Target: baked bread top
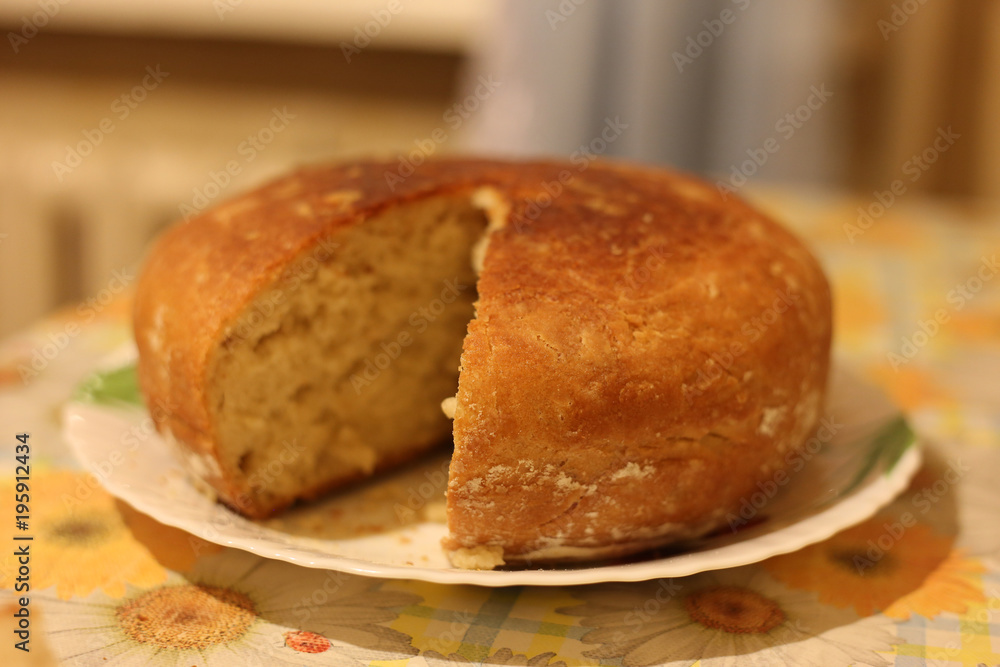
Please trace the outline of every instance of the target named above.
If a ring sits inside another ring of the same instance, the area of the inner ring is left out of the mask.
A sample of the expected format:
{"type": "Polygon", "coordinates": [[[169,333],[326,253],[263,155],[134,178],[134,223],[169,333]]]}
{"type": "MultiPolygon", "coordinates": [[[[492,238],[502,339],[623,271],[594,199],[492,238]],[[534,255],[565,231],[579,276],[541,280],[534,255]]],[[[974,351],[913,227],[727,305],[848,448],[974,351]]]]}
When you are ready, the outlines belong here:
{"type": "Polygon", "coordinates": [[[454,428],[455,447],[448,496],[451,550],[501,546],[504,560],[546,561],[621,554],[714,528],[763,479],[787,465],[786,457],[804,441],[819,417],[825,390],[830,348],[830,291],[821,270],[809,251],[785,229],[733,197],[726,201],[709,185],[676,173],[617,164],[593,164],[583,171],[564,165],[534,165],[505,187],[511,206],[506,225],[491,235],[478,287],[477,315],[465,340],[454,428]]]}

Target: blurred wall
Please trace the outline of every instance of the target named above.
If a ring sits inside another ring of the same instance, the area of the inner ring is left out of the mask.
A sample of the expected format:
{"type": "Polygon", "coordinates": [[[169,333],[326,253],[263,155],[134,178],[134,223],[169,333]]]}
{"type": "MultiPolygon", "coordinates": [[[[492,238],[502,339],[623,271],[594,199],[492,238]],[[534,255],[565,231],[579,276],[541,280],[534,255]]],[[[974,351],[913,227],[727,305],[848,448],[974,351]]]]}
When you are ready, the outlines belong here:
{"type": "Polygon", "coordinates": [[[329,3],[292,2],[276,3],[209,2],[135,3],[111,0],[59,4],[51,17],[36,3],[9,0],[0,5],[0,170],[0,334],[28,324],[53,307],[91,297],[133,275],[148,241],[164,226],[303,163],[362,155],[396,156],[440,126],[452,133],[442,118],[453,101],[460,64],[482,29],[489,2],[462,8],[447,2],[404,3],[400,0],[329,3]]]}
{"type": "Polygon", "coordinates": [[[839,6],[828,2],[717,0],[694,2],[663,2],[659,0],[621,0],[614,2],[538,2],[534,0],[510,0],[502,4],[496,30],[491,32],[474,68],[505,82],[474,122],[471,143],[480,150],[521,155],[569,154],[600,136],[610,119],[621,131],[600,153],[665,164],[722,178],[778,180],[788,182],[837,182],[842,178],[846,147],[839,137],[846,94],[837,57],[842,16],[839,6]]]}
{"type": "Polygon", "coordinates": [[[399,156],[463,150],[512,155],[571,155],[580,150],[689,168],[735,190],[769,181],[795,186],[850,189],[869,199],[905,177],[907,191],[971,199],[1000,195],[1000,3],[989,0],[816,0],[716,0],[665,2],[658,0],[341,0],[331,4],[302,0],[175,0],[169,3],[135,3],[122,0],[41,3],[35,0],[6,0],[0,4],[0,306],[0,335],[26,325],[54,307],[94,296],[132,274],[148,242],[161,227],[304,162],[368,155],[399,156]],[[429,140],[439,128],[446,140],[429,140]]]}
{"type": "Polygon", "coordinates": [[[471,144],[482,150],[520,155],[569,154],[600,135],[607,119],[618,119],[623,131],[602,153],[669,164],[704,174],[718,184],[736,186],[763,181],[848,188],[869,196],[902,177],[910,191],[955,197],[1000,197],[1000,8],[1000,3],[989,0],[819,0],[811,3],[794,0],[705,0],[698,2],[661,2],[657,0],[507,0],[472,69],[505,81],[472,125],[471,144]]]}
{"type": "Polygon", "coordinates": [[[879,0],[852,3],[843,52],[852,91],[845,135],[850,139],[848,184],[868,193],[902,177],[912,190],[953,197],[1000,197],[1000,66],[1000,3],[989,0],[955,0],[948,2],[879,0]],[[945,151],[940,136],[949,136],[952,140],[945,151]]]}

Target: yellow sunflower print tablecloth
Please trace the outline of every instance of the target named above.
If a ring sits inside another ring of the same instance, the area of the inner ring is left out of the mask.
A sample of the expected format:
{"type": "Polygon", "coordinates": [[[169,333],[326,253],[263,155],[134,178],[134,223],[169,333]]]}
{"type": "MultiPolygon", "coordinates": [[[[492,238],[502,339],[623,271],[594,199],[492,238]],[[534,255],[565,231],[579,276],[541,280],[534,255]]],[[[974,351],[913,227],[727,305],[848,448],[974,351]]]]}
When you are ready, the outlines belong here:
{"type": "Polygon", "coordinates": [[[59,410],[101,357],[128,340],[128,296],[66,309],[0,345],[0,397],[5,465],[0,481],[0,517],[15,517],[15,433],[32,432],[30,654],[18,649],[18,571],[14,525],[8,526],[0,569],[0,607],[4,620],[0,664],[141,665],[372,665],[421,667],[440,664],[561,666],[584,665],[1000,665],[1000,277],[1000,210],[912,200],[898,203],[873,223],[858,227],[858,208],[868,202],[818,192],[756,191],[754,199],[809,240],[827,267],[836,294],[836,352],[895,397],[925,444],[923,466],[905,493],[876,516],[821,543],[753,565],[670,580],[557,588],[483,588],[376,579],[300,568],[211,544],[160,524],[110,496],[77,465],[60,435],[59,410]],[[862,569],[855,564],[887,530],[908,516],[916,522],[894,536],[892,548],[862,569]]]}

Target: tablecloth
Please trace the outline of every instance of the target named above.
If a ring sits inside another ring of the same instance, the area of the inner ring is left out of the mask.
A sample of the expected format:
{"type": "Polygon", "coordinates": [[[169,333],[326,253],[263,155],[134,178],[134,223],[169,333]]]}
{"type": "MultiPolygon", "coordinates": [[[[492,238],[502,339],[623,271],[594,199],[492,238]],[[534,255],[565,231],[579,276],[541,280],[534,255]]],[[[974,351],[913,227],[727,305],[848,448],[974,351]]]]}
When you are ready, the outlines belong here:
{"type": "Polygon", "coordinates": [[[836,354],[886,390],[907,413],[924,446],[924,465],[901,496],[871,519],[816,545],[753,565],[677,579],[567,587],[480,588],[372,578],[306,569],[218,546],[163,525],[110,496],[74,460],[60,434],[60,409],[101,357],[129,339],[128,269],[109,279],[108,288],[10,338],[0,346],[0,414],[4,428],[0,504],[6,544],[0,566],[3,664],[143,665],[381,665],[422,667],[437,664],[565,666],[578,665],[1000,665],[1000,277],[1000,209],[912,198],[885,209],[872,200],[817,191],[757,189],[751,197],[807,240],[822,260],[835,291],[836,354]],[[28,644],[23,644],[20,568],[16,473],[19,433],[30,433],[30,584],[28,644]]]}

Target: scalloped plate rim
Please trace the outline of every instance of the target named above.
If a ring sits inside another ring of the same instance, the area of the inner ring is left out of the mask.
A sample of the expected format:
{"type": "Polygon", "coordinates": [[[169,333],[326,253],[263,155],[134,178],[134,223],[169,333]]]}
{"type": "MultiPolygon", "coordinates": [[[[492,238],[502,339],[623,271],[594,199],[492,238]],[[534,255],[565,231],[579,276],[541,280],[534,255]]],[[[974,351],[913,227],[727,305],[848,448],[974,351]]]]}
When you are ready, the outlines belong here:
{"type": "MultiPolygon", "coordinates": [[[[95,475],[102,486],[111,494],[158,521],[220,545],[236,548],[266,557],[316,569],[323,569],[388,579],[411,579],[443,584],[469,584],[490,587],[521,585],[551,586],[636,581],[687,576],[701,572],[746,565],[797,550],[830,537],[837,532],[870,518],[906,488],[922,461],[920,442],[916,433],[892,468],[854,492],[816,513],[771,532],[727,545],[637,562],[568,569],[537,569],[484,571],[388,564],[332,554],[316,554],[317,560],[306,560],[275,549],[276,543],[266,550],[260,536],[220,535],[214,540],[199,533],[205,520],[192,521],[149,499],[130,484],[110,481],[107,476],[95,475]]],[[[118,408],[70,400],[63,408],[63,433],[84,469],[90,470],[87,439],[79,436],[76,425],[90,409],[105,414],[118,408]]],[[[114,352],[98,368],[128,360],[128,347],[114,352]]],[[[259,525],[260,530],[275,534],[275,543],[291,539],[285,534],[259,525]]],[[[286,543],[295,550],[309,547],[286,543]]],[[[152,438],[154,442],[167,446],[160,438],[152,438]]],[[[215,507],[222,508],[206,497],[205,501],[215,507]]],[[[890,420],[904,416],[897,412],[890,420]]]]}

